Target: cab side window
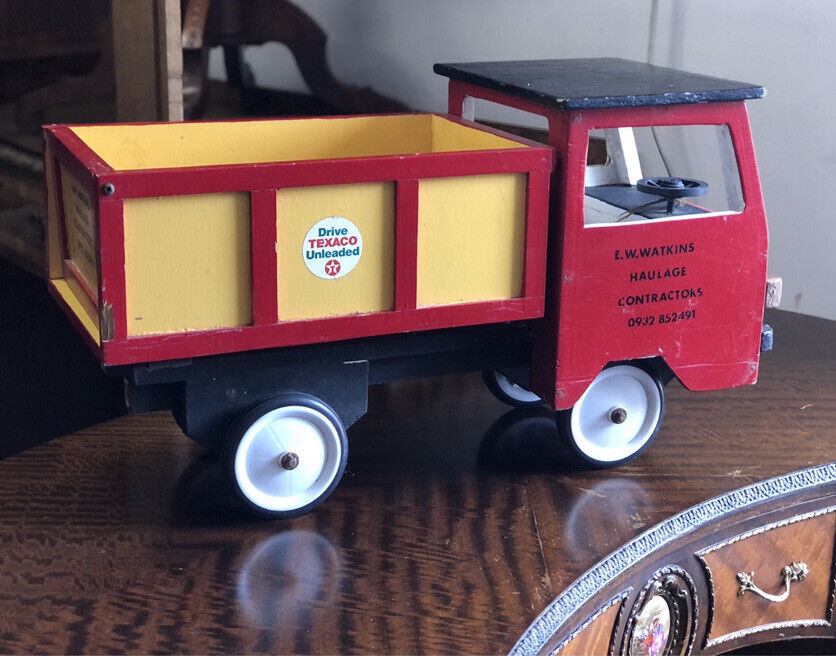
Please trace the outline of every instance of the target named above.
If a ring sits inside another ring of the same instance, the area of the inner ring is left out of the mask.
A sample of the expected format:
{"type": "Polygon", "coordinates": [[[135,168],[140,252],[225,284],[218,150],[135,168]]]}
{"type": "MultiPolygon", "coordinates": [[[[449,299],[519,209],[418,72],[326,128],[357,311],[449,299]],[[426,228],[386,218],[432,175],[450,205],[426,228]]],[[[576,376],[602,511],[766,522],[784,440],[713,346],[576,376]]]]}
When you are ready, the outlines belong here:
{"type": "Polygon", "coordinates": [[[744,207],[739,175],[728,126],[698,125],[626,127],[591,130],[585,178],[584,224],[588,226],[647,222],[674,219],[685,219],[741,212],[744,207]]]}

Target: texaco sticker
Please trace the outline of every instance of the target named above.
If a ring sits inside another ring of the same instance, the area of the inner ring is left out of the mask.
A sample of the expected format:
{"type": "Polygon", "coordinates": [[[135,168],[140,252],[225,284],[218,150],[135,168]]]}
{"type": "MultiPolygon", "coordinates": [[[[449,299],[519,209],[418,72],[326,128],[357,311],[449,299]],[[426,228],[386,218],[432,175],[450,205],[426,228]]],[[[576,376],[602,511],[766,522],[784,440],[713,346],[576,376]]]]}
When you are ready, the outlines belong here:
{"type": "Polygon", "coordinates": [[[311,227],[304,239],[302,249],[303,260],[306,266],[315,276],[325,279],[337,279],[346,275],[353,270],[361,258],[363,245],[361,233],[354,223],[344,217],[332,216],[319,221],[311,227]]]}

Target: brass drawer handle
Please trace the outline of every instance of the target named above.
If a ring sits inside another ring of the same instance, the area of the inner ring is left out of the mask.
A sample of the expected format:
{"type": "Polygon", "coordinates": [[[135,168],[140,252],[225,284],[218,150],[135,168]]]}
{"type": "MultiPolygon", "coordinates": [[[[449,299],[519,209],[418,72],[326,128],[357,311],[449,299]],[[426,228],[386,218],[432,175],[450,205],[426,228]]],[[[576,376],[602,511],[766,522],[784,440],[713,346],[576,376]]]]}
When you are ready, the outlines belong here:
{"type": "Polygon", "coordinates": [[[806,564],[802,562],[794,562],[781,569],[785,590],[779,595],[773,595],[765,592],[759,588],[754,583],[754,572],[737,574],[737,580],[739,584],[738,596],[743,596],[748,590],[771,602],[781,602],[786,600],[789,596],[791,582],[803,581],[810,572],[806,564]]]}

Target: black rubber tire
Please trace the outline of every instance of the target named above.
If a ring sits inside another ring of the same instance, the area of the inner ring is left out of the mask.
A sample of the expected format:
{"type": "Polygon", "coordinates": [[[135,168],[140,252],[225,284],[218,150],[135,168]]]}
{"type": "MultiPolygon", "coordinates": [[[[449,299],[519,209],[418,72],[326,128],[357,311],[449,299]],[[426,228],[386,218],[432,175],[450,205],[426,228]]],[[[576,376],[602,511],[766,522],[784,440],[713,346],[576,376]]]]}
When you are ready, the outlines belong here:
{"type": "Polygon", "coordinates": [[[239,418],[230,428],[223,458],[224,477],[233,496],[245,510],[260,517],[270,519],[287,519],[304,515],[319,506],[336,488],[345,472],[348,453],[348,441],[344,425],[334,410],[323,401],[311,395],[299,393],[279,395],[260,404],[239,418]],[[238,446],[245,432],[258,418],[272,410],[290,405],[309,407],[323,414],[337,429],[341,446],[341,458],[336,475],[326,490],[316,499],[303,507],[289,511],[273,511],[257,505],[244,495],[235,476],[234,461],[238,446]]]}
{"type": "Polygon", "coordinates": [[[571,429],[571,416],[573,408],[557,411],[557,426],[558,436],[569,454],[575,467],[587,469],[605,469],[617,467],[635,460],[650,447],[655,440],[663,424],[666,410],[666,398],[664,385],[655,369],[639,362],[631,362],[623,365],[629,365],[644,371],[652,378],[658,390],[660,397],[660,413],[658,422],[649,439],[636,451],[622,459],[615,461],[599,461],[588,456],[578,447],[571,429]]]}
{"type": "Polygon", "coordinates": [[[511,396],[506,392],[502,388],[499,384],[496,377],[497,371],[493,370],[486,370],[482,372],[483,381],[491,393],[500,401],[510,406],[524,408],[529,407],[537,407],[543,405],[542,400],[538,398],[536,401],[521,401],[511,396]]]}

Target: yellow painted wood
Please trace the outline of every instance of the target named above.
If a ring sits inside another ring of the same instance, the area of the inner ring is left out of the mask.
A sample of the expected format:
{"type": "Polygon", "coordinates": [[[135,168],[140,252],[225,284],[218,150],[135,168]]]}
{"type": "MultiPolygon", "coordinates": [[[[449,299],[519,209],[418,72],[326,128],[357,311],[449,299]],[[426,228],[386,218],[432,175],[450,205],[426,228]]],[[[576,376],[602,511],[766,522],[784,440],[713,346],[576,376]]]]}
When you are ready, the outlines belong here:
{"type": "Polygon", "coordinates": [[[476,129],[461,126],[441,117],[429,114],[408,115],[225,122],[210,122],[134,125],[76,126],[71,129],[105,161],[113,168],[121,170],[287,161],[489,149],[528,148],[522,144],[476,129]]]}
{"type": "Polygon", "coordinates": [[[131,199],[124,201],[127,322],[129,336],[248,325],[252,322],[251,285],[250,205],[247,193],[222,193],[155,198],[131,199]]]}
{"type": "Polygon", "coordinates": [[[64,216],[64,225],[67,237],[67,244],[70,260],[94,290],[98,289],[98,269],[96,260],[97,227],[91,198],[85,188],[62,165],[61,170],[61,182],[64,216]]]}
{"type": "Polygon", "coordinates": [[[393,309],[394,266],[394,185],[390,183],[355,184],[281,189],[277,195],[278,307],[280,320],[320,318],[393,309]],[[362,235],[363,247],[360,261],[353,270],[341,278],[332,280],[321,279],[309,271],[303,260],[303,241],[308,231],[320,220],[332,216],[345,217],[355,224],[362,235]]]}
{"type": "Polygon", "coordinates": [[[430,306],[512,298],[521,296],[524,252],[526,174],[499,174],[491,175],[420,180],[419,186],[418,273],[417,294],[418,306],[430,306]]]}
{"type": "Polygon", "coordinates": [[[97,329],[100,328],[100,317],[98,308],[96,304],[88,295],[77,280],[72,276],[66,276],[62,280],[68,287],[86,314],[87,320],[94,325],[97,329]]]}
{"type": "Polygon", "coordinates": [[[100,338],[97,315],[92,312],[93,306],[88,302],[81,302],[85,299],[83,294],[76,294],[72,289],[67,280],[61,279],[53,279],[51,282],[57,292],[65,302],[72,312],[81,322],[84,328],[97,344],[100,344],[100,338]]]}
{"type": "Polygon", "coordinates": [[[443,117],[433,115],[429,115],[431,123],[431,139],[430,152],[442,152],[484,150],[510,148],[530,148],[522,144],[508,140],[486,131],[474,129],[448,120],[443,117]]]}

